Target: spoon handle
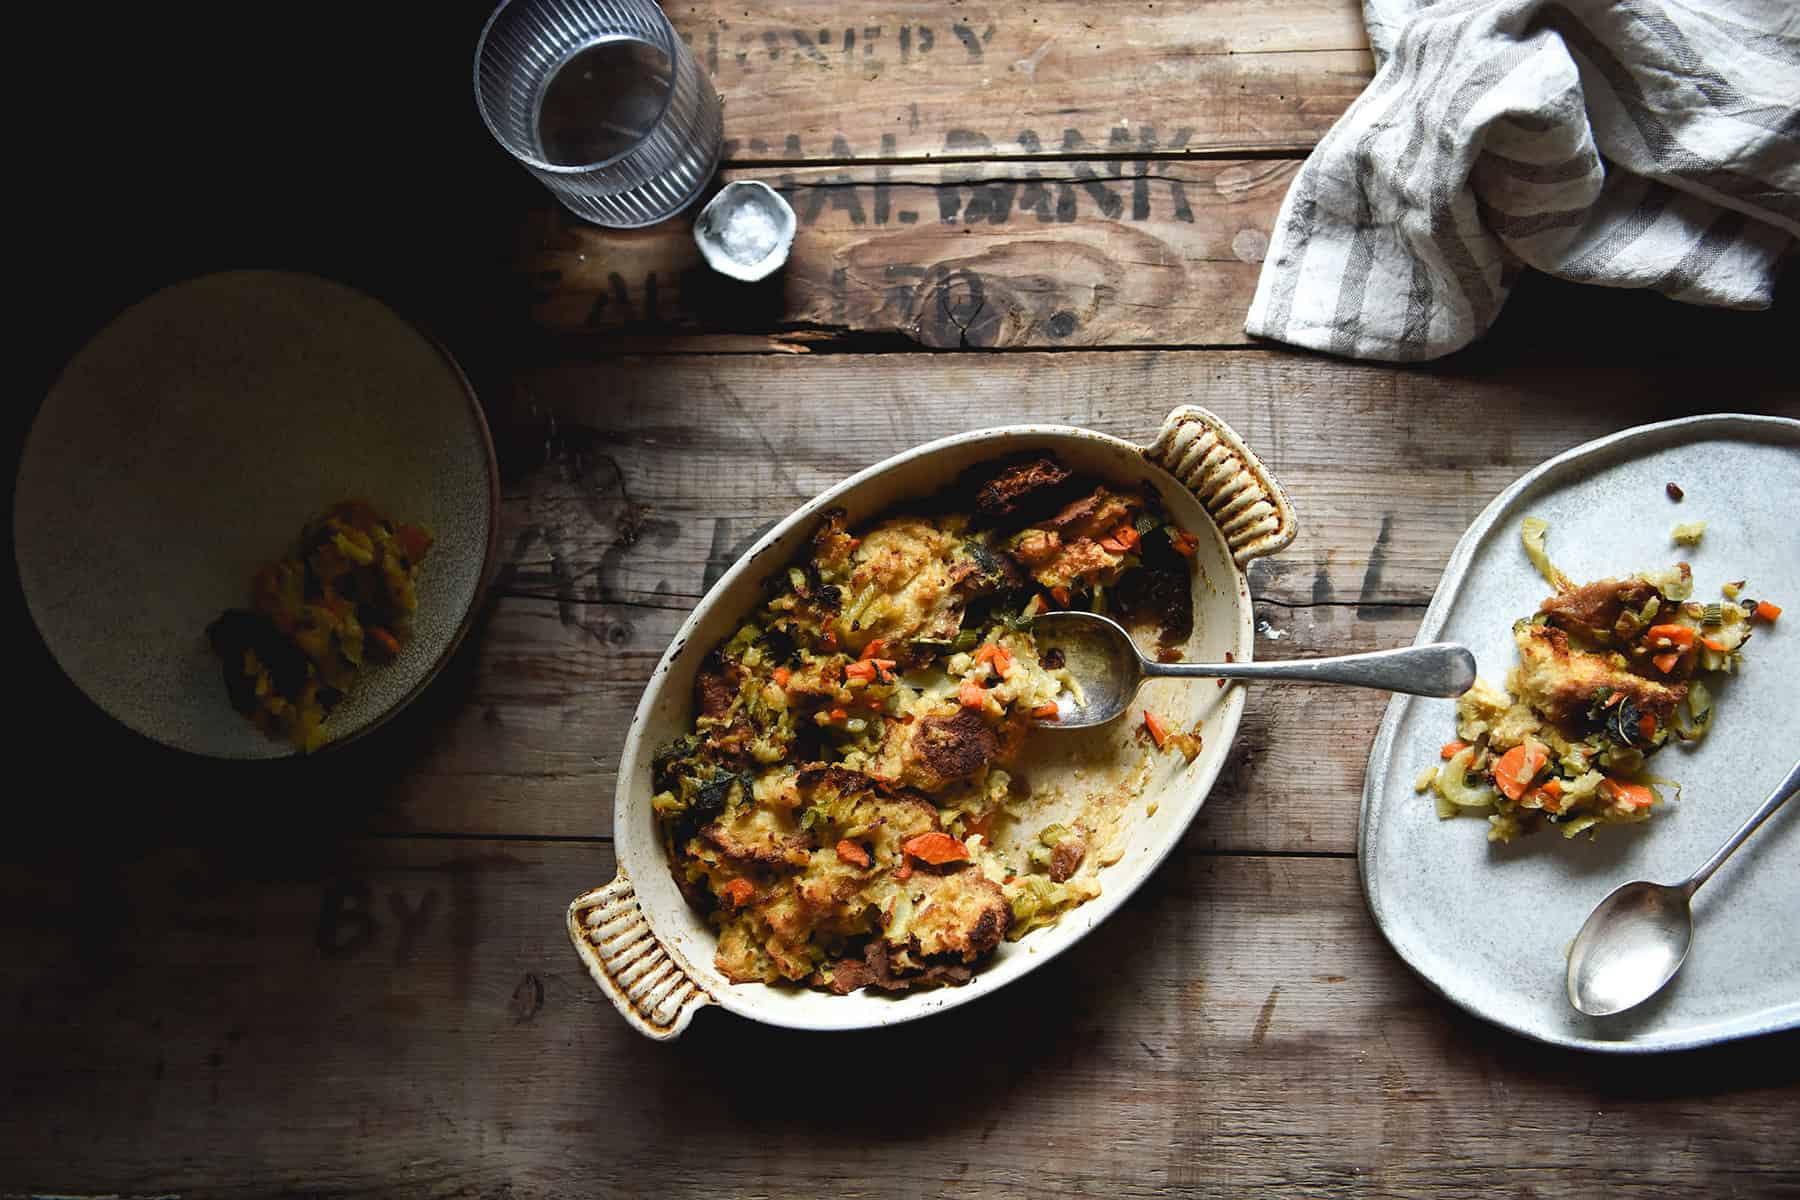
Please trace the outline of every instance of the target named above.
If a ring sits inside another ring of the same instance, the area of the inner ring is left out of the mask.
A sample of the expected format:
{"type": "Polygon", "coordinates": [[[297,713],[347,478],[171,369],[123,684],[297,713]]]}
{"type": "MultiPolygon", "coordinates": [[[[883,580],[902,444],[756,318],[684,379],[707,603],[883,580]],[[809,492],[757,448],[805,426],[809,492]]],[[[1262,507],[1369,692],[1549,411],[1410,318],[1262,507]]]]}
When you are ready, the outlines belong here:
{"type": "Polygon", "coordinates": [[[1145,661],[1145,675],[1155,677],[1306,681],[1371,688],[1430,697],[1456,697],[1466,692],[1476,679],[1475,657],[1464,647],[1450,643],[1434,644],[1353,655],[1259,663],[1167,664],[1145,661]]]}
{"type": "Polygon", "coordinates": [[[1718,868],[1761,824],[1800,789],[1800,762],[1797,762],[1769,796],[1735,833],[1681,887],[1690,898],[1718,868]]]}

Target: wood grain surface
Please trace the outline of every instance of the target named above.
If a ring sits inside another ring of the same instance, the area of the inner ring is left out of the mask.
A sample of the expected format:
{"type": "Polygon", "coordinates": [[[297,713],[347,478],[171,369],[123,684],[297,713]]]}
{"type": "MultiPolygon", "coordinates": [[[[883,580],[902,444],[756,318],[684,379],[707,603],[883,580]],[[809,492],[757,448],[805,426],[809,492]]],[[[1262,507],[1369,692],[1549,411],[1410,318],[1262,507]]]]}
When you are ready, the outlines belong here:
{"type": "Polygon", "coordinates": [[[584,224],[548,203],[523,228],[517,268],[535,324],[553,334],[682,337],[758,334],[801,347],[819,335],[894,335],[928,347],[1093,346],[1143,344],[1243,344],[1243,319],[1279,205],[1298,164],[1279,160],[1136,161],[1074,160],[728,170],[724,180],[759,179],[777,188],[795,208],[799,229],[786,266],[767,282],[749,287],[713,273],[703,264],[686,220],[623,235],[584,224]]]}
{"type": "MultiPolygon", "coordinates": [[[[625,727],[655,662],[696,600],[770,524],[845,475],[932,438],[1005,422],[1069,422],[1146,442],[1174,404],[1200,402],[1231,422],[1285,484],[1301,519],[1296,544],[1249,571],[1262,659],[1408,643],[1457,536],[1496,492],[1551,454],[1626,425],[1722,408],[1800,416],[1785,314],[1718,313],[1526,277],[1488,340],[1447,363],[1402,371],[1247,345],[1240,329],[1272,222],[1293,171],[1372,73],[1356,0],[1204,0],[1190,4],[669,4],[668,13],[725,97],[725,178],[762,178],[784,190],[802,222],[790,265],[769,283],[741,288],[699,271],[686,220],[629,234],[572,222],[491,141],[467,102],[467,58],[491,0],[417,18],[375,6],[348,38],[332,13],[303,13],[268,57],[242,55],[236,30],[195,9],[110,17],[89,88],[110,99],[122,160],[65,161],[27,240],[48,331],[24,340],[27,381],[44,378],[122,302],[198,270],[256,262],[315,270],[364,285],[443,336],[481,386],[504,475],[501,571],[472,636],[424,696],[363,743],[279,770],[193,761],[124,735],[74,692],[33,637],[8,660],[19,717],[0,863],[0,1195],[475,1198],[792,1196],[925,1197],[1800,1197],[1800,1034],[1645,1060],[1597,1058],[1531,1044],[1461,1014],[1406,971],[1366,915],[1353,857],[1363,766],[1385,696],[1317,687],[1256,690],[1211,798],[1170,858],[1105,928],[1015,988],[919,1025],[818,1039],[703,1011],[681,1041],[657,1046],[630,1032],[581,969],[561,924],[570,897],[613,876],[611,800],[625,727]],[[281,145],[280,156],[229,156],[163,136],[224,97],[238,146],[281,145]],[[119,225],[118,178],[154,179],[128,231],[119,225]]],[[[45,143],[84,144],[48,119],[28,124],[45,143]]]]}
{"type": "Polygon", "coordinates": [[[1215,0],[1195,6],[1150,4],[1103,19],[1086,5],[1063,0],[1029,7],[917,4],[861,12],[810,1],[746,10],[715,4],[671,6],[670,16],[725,98],[727,180],[758,177],[777,186],[795,207],[801,227],[787,267],[771,282],[745,289],[704,269],[684,220],[628,235],[586,226],[547,202],[521,231],[517,270],[535,322],[549,333],[607,336],[613,344],[649,336],[717,348],[755,337],[766,347],[802,347],[821,336],[896,336],[930,347],[1243,344],[1243,314],[1293,161],[1191,159],[1225,153],[1303,154],[1361,89],[1373,71],[1356,6],[1336,0],[1215,0]]]}
{"type": "Polygon", "coordinates": [[[524,370],[491,402],[505,478],[503,568],[479,630],[435,687],[375,738],[282,775],[196,765],[125,747],[83,767],[95,803],[50,807],[62,824],[0,848],[0,1052],[9,1102],[0,1113],[0,1192],[441,1197],[608,1196],[1236,1196],[1255,1186],[1300,1196],[1795,1194],[1794,1036],[1647,1061],[1605,1061],[1535,1046],[1483,1025],[1436,998],[1386,948],[1364,910],[1352,858],[1363,761],[1384,697],[1318,687],[1254,694],[1226,771],[1170,861],[1106,929],[1014,990],[922,1025],[821,1041],[704,1012],[681,1042],[657,1047],[627,1030],[582,971],[560,927],[566,901],[611,876],[610,799],[623,728],[655,661],[692,603],[768,523],[846,473],[932,437],[1002,420],[1072,422],[1146,441],[1171,403],[1198,401],[1227,416],[1284,482],[1301,517],[1302,539],[1252,570],[1262,657],[1380,647],[1407,642],[1457,534],[1495,491],[1545,456],[1616,427],[1690,411],[1724,390],[1739,408],[1800,415],[1800,391],[1766,368],[1545,368],[1405,373],[1279,353],[1143,351],[992,355],[681,356],[524,370]],[[282,815],[277,837],[244,820],[246,806],[282,815]]]}
{"type": "Polygon", "coordinates": [[[906,158],[1163,153],[1256,149],[1294,151],[1309,148],[1360,91],[1373,71],[1357,4],[1348,0],[1210,0],[1182,5],[1159,0],[1101,9],[1072,0],[1030,4],[917,3],[850,6],[818,0],[789,0],[749,7],[718,2],[668,5],[669,15],[725,99],[727,162],[803,162],[906,158]]]}
{"type": "Polygon", "coordinates": [[[0,1190],[423,1198],[549,1196],[1233,1197],[1261,1186],[1280,1196],[1792,1195],[1800,1137],[1792,1126],[1795,1036],[1652,1060],[1605,1061],[1526,1043],[1459,1014],[1407,974],[1366,919],[1351,860],[1177,853],[1107,927],[1018,986],[933,1020],[876,1033],[808,1037],[704,1010],[681,1041],[658,1046],[627,1030],[583,973],[561,931],[561,904],[612,873],[609,846],[512,840],[298,839],[276,850],[246,845],[58,860],[0,875],[9,1023],[33,1030],[5,1045],[8,1104],[0,1111],[0,1190]]]}

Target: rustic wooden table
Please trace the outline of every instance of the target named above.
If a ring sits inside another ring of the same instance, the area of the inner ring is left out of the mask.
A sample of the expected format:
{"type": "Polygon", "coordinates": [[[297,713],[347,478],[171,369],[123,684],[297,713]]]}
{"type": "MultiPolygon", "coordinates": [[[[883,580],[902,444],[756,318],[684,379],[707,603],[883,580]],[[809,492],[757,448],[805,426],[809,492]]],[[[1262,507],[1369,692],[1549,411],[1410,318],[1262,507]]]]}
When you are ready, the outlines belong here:
{"type": "Polygon", "coordinates": [[[1372,73],[1351,0],[864,5],[775,0],[670,6],[726,97],[728,177],[769,179],[793,200],[802,228],[787,272],[751,289],[706,276],[680,222],[628,236],[582,226],[561,213],[484,138],[464,92],[479,3],[422,29],[390,16],[349,38],[305,21],[273,68],[195,53],[181,72],[140,62],[136,38],[175,48],[202,18],[140,18],[109,52],[124,156],[164,179],[136,200],[153,218],[119,231],[97,167],[46,207],[36,385],[121,302],[195,270],[247,262],[307,267],[360,282],[432,326],[469,362],[492,418],[504,472],[503,565],[477,634],[429,694],[375,739],[293,770],[257,771],[184,761],[120,734],[68,690],[17,613],[15,771],[0,886],[0,1192],[391,1196],[1234,1195],[1656,1195],[1800,1195],[1795,1036],[1640,1061],[1546,1049],[1490,1028],[1437,999],[1387,948],[1363,907],[1354,854],[1360,783],[1383,697],[1318,688],[1254,691],[1227,771],[1176,853],[1107,929],[1011,990],[934,1020],[877,1034],[804,1037],[705,1012],[680,1042],[656,1046],[628,1030],[582,972],[560,926],[567,899],[612,875],[611,797],[624,728],[650,669],[689,607],[763,528],[842,475],[929,438],[994,423],[1056,420],[1142,439],[1175,402],[1201,402],[1231,421],[1285,482],[1302,521],[1299,541],[1251,572],[1263,658],[1407,643],[1456,537],[1494,493],[1545,456],[1625,425],[1717,407],[1800,415],[1785,315],[1700,313],[1647,297],[1526,281],[1491,339],[1448,363],[1404,371],[1247,344],[1240,328],[1274,213],[1299,161],[1372,73]],[[214,72],[293,161],[231,160],[152,129],[213,98],[214,72]]]}

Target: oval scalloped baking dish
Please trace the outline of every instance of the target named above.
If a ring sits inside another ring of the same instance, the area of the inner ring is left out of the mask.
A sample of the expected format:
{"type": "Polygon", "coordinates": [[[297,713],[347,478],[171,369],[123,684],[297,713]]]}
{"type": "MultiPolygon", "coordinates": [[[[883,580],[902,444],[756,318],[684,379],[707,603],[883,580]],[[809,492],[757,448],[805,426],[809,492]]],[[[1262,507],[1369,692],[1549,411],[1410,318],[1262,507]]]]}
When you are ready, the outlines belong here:
{"type": "Polygon", "coordinates": [[[1097,872],[1103,893],[1047,926],[999,947],[967,985],[892,996],[861,991],[841,997],[807,989],[731,983],[714,967],[715,933],[675,886],[651,809],[649,758],[656,747],[685,732],[691,716],[693,682],[700,659],[757,605],[764,578],[801,554],[823,509],[844,507],[852,527],[947,485],[972,465],[1026,451],[1051,452],[1069,467],[1116,485],[1153,484],[1173,520],[1201,536],[1194,585],[1194,632],[1186,647],[1190,661],[1252,657],[1252,610],[1243,566],[1290,543],[1296,533],[1295,515],[1276,481],[1229,427],[1205,409],[1185,405],[1172,411],[1150,447],[1075,427],[1024,424],[952,436],[899,454],[828,489],[778,524],[722,577],[685,622],[654,670],[627,734],[615,796],[616,879],[575,899],[567,910],[567,931],[594,979],[632,1026],[655,1040],[677,1037],[700,1008],[713,1004],[752,1020],[811,1031],[868,1028],[912,1020],[974,1000],[1026,973],[1076,942],[1127,899],[1178,842],[1216,780],[1242,714],[1243,690],[1202,681],[1156,681],[1146,687],[1143,702],[1178,721],[1203,721],[1203,751],[1189,764],[1176,755],[1150,756],[1134,739],[1130,720],[1085,733],[1036,732],[1025,750],[1034,787],[1106,788],[1122,798],[1116,861],[1097,872]]]}

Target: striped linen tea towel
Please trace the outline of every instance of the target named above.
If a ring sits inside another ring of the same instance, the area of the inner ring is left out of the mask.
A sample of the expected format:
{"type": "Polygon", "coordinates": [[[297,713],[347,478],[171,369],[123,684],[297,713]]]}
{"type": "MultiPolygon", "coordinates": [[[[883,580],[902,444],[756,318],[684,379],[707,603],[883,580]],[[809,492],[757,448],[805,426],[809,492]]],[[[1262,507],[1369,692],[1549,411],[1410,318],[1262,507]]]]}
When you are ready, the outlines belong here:
{"type": "Polygon", "coordinates": [[[1365,21],[1377,64],[1376,76],[1299,170],[1280,211],[1245,327],[1250,334],[1356,358],[1407,361],[1435,358],[1467,345],[1489,329],[1522,267],[1601,286],[1654,289],[1678,301],[1743,309],[1768,308],[1780,259],[1800,235],[1800,0],[1365,0],[1365,21]]]}

